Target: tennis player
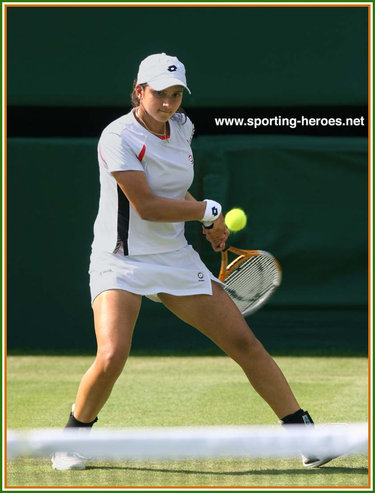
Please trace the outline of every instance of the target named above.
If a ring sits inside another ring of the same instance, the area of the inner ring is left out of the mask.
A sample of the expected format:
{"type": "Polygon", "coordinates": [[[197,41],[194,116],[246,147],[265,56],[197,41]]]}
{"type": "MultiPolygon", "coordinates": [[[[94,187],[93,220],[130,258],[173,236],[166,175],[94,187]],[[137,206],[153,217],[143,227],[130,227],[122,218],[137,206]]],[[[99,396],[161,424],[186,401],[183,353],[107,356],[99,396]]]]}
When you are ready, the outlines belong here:
{"type": "MultiPolygon", "coordinates": [[[[90,282],[97,346],[96,359],[81,380],[73,409],[66,428],[91,428],[123,369],[130,350],[133,331],[140,310],[142,295],[162,303],[175,315],[207,336],[241,366],[252,386],[269,405],[283,424],[296,423],[313,424],[308,412],[302,410],[280,369],[250,329],[237,307],[223,289],[221,282],[209,271],[184,236],[185,221],[199,221],[213,226],[208,228],[203,227],[203,233],[216,252],[223,250],[229,233],[225,226],[220,204],[212,199],[198,201],[188,192],[193,180],[193,155],[190,145],[194,130],[192,122],[182,113],[181,106],[184,91],[190,92],[186,81],[184,65],[175,57],[162,53],[149,56],[141,62],[132,96],[134,108],[130,112],[111,123],[104,130],[97,145],[101,188],[98,214],[95,222],[90,267],[90,282]]],[[[85,465],[81,456],[56,451],[52,459],[53,468],[59,470],[84,469],[85,465]]],[[[333,457],[313,458],[303,457],[304,466],[315,467],[327,462],[333,457]]]]}

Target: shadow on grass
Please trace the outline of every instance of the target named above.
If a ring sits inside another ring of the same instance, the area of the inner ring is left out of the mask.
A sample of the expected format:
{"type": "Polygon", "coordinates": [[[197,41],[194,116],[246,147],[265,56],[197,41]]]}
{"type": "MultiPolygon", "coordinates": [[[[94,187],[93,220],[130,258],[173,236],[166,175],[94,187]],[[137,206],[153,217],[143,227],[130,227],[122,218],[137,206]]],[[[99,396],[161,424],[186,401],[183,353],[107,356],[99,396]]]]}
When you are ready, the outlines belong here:
{"type": "Polygon", "coordinates": [[[306,474],[317,474],[319,473],[324,475],[343,474],[368,474],[368,469],[364,467],[331,467],[311,469],[310,470],[298,468],[294,469],[271,469],[255,470],[251,469],[244,471],[216,471],[212,470],[206,471],[191,469],[175,469],[146,467],[122,466],[86,466],[87,470],[93,469],[114,470],[134,471],[143,472],[154,472],[192,475],[231,476],[245,476],[249,475],[253,476],[270,475],[276,475],[295,474],[299,475],[306,474]]]}

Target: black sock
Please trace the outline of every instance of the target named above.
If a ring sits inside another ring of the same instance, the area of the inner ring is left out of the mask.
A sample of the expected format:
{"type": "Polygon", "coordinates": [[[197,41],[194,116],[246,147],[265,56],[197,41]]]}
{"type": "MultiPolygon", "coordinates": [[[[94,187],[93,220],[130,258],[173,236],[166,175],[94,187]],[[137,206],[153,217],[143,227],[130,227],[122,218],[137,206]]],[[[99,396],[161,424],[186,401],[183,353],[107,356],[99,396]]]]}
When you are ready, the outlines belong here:
{"type": "Polygon", "coordinates": [[[97,416],[93,421],[89,423],[85,423],[81,422],[74,417],[73,412],[71,412],[70,415],[69,419],[65,427],[66,428],[91,428],[95,422],[96,423],[98,420],[97,416]]]}
{"type": "Polygon", "coordinates": [[[295,424],[302,424],[309,425],[314,424],[313,420],[312,419],[308,412],[301,409],[299,409],[299,410],[292,414],[286,416],[280,420],[280,421],[282,425],[295,424]]]}

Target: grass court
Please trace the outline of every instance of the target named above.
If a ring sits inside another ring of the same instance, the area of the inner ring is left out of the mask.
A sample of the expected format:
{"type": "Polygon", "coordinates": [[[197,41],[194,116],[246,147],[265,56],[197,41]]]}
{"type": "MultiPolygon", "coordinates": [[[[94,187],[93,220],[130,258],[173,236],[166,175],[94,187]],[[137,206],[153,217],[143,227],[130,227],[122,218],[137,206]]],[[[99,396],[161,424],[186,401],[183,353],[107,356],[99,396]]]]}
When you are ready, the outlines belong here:
{"type": "MultiPolygon", "coordinates": [[[[273,413],[249,385],[243,372],[230,358],[223,356],[131,356],[106,405],[99,416],[98,427],[122,427],[159,426],[276,424],[277,420],[273,413]]],[[[364,456],[337,458],[320,469],[304,470],[300,459],[198,460],[173,461],[87,462],[87,469],[83,471],[53,471],[48,458],[22,458],[8,463],[6,482],[8,487],[84,487],[88,488],[165,487],[212,487],[217,488],[296,487],[305,488],[314,487],[365,488],[368,484],[368,458],[364,456]]],[[[12,429],[63,427],[67,420],[80,378],[94,358],[89,356],[35,356],[8,356],[7,413],[8,427],[12,429]]],[[[368,385],[368,365],[366,357],[297,357],[280,356],[275,358],[291,385],[302,407],[309,411],[316,423],[335,422],[367,422],[368,385]]]]}

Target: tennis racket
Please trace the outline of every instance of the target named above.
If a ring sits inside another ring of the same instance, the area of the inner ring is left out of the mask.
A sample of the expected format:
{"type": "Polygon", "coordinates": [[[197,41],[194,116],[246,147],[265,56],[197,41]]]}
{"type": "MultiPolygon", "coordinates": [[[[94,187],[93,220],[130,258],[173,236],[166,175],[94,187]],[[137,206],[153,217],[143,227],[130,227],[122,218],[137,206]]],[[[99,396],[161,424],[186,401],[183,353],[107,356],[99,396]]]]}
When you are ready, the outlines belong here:
{"type": "Polygon", "coordinates": [[[218,278],[225,284],[224,288],[244,316],[246,316],[254,313],[267,303],[280,284],[282,277],[282,272],[280,264],[274,256],[266,251],[258,250],[243,250],[230,246],[221,252],[221,266],[218,278]],[[230,252],[237,256],[229,263],[228,252],[230,252]]]}

